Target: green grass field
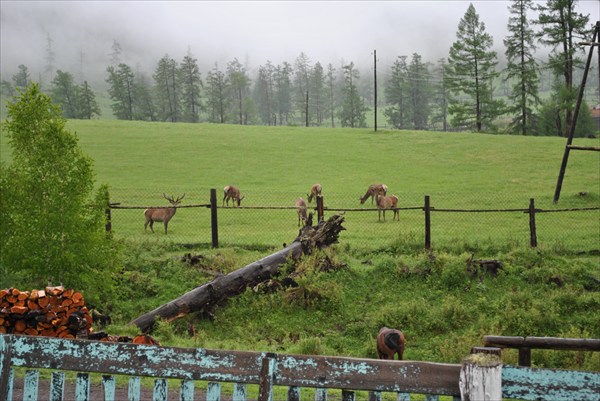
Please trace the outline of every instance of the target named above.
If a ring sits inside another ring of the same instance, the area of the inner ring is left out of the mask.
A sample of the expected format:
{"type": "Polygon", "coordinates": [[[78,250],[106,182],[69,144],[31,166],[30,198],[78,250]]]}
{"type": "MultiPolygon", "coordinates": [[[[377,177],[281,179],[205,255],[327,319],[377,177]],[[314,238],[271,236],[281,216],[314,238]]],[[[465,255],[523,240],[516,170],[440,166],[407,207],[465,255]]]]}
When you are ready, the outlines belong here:
{"type": "MultiPolygon", "coordinates": [[[[292,289],[268,293],[250,290],[211,310],[211,319],[192,314],[172,323],[160,323],[153,334],[165,345],[247,350],[265,350],[282,353],[376,357],[373,339],[382,324],[400,328],[407,334],[407,359],[457,363],[487,334],[598,338],[600,329],[595,312],[600,302],[597,284],[600,215],[598,211],[537,214],[539,249],[529,249],[528,215],[521,212],[501,213],[432,213],[433,253],[423,251],[423,211],[402,209],[399,222],[377,222],[377,211],[347,213],[339,245],[304,258],[295,268],[300,289],[308,294],[306,298],[295,297],[292,289]],[[501,260],[505,265],[498,275],[471,276],[464,264],[474,253],[476,258],[501,260]],[[334,270],[320,271],[322,261],[331,259],[334,270]],[[187,334],[188,323],[194,325],[197,335],[191,339],[187,334]]],[[[358,200],[370,183],[383,182],[400,198],[400,207],[421,206],[427,194],[436,208],[485,209],[527,208],[531,197],[541,209],[599,207],[600,159],[598,152],[572,152],[559,205],[551,203],[565,143],[565,138],[498,136],[480,134],[366,130],[153,123],[97,120],[68,122],[68,128],[78,133],[81,149],[93,159],[98,183],[108,183],[112,201],[131,206],[166,205],[161,193],[186,196],[183,205],[208,203],[210,187],[218,189],[219,204],[223,185],[240,185],[246,206],[290,206],[316,182],[322,183],[326,207],[371,209],[370,201],[361,206],[358,200]]],[[[86,301],[98,301],[114,321],[107,331],[117,335],[135,334],[138,330],[127,322],[214,278],[215,272],[225,274],[260,259],[294,238],[298,231],[295,210],[219,209],[219,236],[224,246],[211,250],[209,209],[181,208],[173,218],[166,237],[158,224],[156,234],[144,233],[142,210],[113,210],[113,229],[126,248],[119,260],[119,271],[107,278],[113,286],[112,294],[97,294],[86,288],[86,301]],[[181,255],[189,252],[202,256],[199,267],[181,262],[181,255]]],[[[592,353],[535,351],[534,366],[599,370],[598,360],[592,353]]],[[[1,161],[10,162],[10,151],[4,131],[0,137],[1,161]]],[[[575,139],[580,146],[599,146],[598,139],[575,139]]],[[[515,364],[516,352],[507,351],[503,361],[515,364]]]]}
{"type": "MultiPolygon", "coordinates": [[[[182,205],[209,203],[209,188],[216,188],[219,204],[225,184],[237,184],[245,197],[242,206],[292,206],[295,198],[305,196],[312,183],[322,183],[326,208],[372,208],[370,201],[361,206],[357,200],[371,183],[382,182],[388,185],[390,193],[398,195],[400,207],[418,207],[423,205],[425,195],[430,195],[433,207],[460,209],[527,209],[530,198],[535,198],[536,207],[544,209],[584,207],[599,207],[600,158],[597,152],[572,151],[559,204],[554,206],[552,200],[566,139],[551,137],[529,137],[476,134],[404,131],[374,131],[367,129],[343,129],[131,122],[111,120],[70,120],[67,127],[78,135],[81,149],[93,159],[98,183],[108,183],[112,201],[125,206],[167,206],[161,194],[178,195],[187,193],[182,205]]],[[[528,215],[518,212],[509,214],[434,213],[432,230],[434,244],[481,243],[528,243],[528,215]]],[[[220,240],[225,244],[262,245],[276,246],[293,239],[298,231],[295,210],[224,210],[219,213],[220,240]]],[[[347,212],[343,242],[371,248],[408,238],[423,244],[423,212],[419,210],[401,211],[401,222],[378,223],[376,210],[367,213],[347,212]]],[[[548,223],[538,228],[541,244],[587,250],[598,248],[598,211],[544,214],[538,219],[548,223]]],[[[210,210],[203,208],[185,208],[179,210],[169,226],[170,238],[183,243],[210,243],[210,210]]],[[[142,210],[113,210],[113,228],[117,235],[141,239],[154,238],[144,232],[142,210]]],[[[10,160],[10,150],[3,133],[0,144],[2,161],[10,160]]],[[[575,139],[579,146],[598,146],[599,139],[575,139]]],[[[157,224],[155,237],[164,238],[162,225],[157,224]]]]}

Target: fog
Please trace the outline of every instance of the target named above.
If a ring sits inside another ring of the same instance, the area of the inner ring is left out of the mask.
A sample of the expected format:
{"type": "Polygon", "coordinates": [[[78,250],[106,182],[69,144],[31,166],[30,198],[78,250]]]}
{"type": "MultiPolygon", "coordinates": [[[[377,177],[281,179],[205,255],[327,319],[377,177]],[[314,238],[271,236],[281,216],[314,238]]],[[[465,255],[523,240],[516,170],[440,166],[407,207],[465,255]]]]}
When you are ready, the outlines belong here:
{"type": "MultiPolygon", "coordinates": [[[[425,61],[435,62],[448,54],[448,50],[455,39],[458,24],[471,2],[494,40],[494,46],[501,57],[503,53],[502,41],[507,34],[508,11],[509,1],[223,1],[2,1],[0,2],[1,26],[0,66],[2,79],[10,81],[19,64],[26,64],[33,80],[44,78],[49,36],[55,56],[54,68],[71,72],[76,78],[100,82],[104,79],[114,40],[121,46],[121,60],[135,69],[151,74],[160,58],[166,54],[178,61],[189,51],[197,60],[202,71],[206,72],[217,64],[223,71],[228,62],[236,58],[252,71],[268,61],[277,64],[286,61],[293,63],[301,52],[305,53],[312,63],[319,62],[325,66],[331,62],[337,69],[343,62],[353,62],[360,68],[371,68],[374,49],[382,65],[390,65],[398,56],[419,53],[425,61]]],[[[590,15],[590,25],[600,18],[599,2],[595,0],[580,0],[577,11],[590,15]]]]}

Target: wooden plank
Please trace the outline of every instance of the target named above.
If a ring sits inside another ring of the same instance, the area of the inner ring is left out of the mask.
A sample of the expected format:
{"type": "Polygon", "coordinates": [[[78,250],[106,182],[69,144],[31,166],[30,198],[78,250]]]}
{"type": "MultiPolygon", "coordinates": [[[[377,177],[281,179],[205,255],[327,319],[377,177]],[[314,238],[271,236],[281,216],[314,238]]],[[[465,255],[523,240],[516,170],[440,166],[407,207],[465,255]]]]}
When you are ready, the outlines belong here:
{"type": "Polygon", "coordinates": [[[3,376],[4,378],[8,377],[7,384],[6,395],[6,399],[11,401],[13,392],[14,373],[14,369],[10,369],[8,374],[7,376],[3,376]]]}
{"type": "Polygon", "coordinates": [[[76,377],[75,394],[75,399],[78,401],[90,401],[90,377],[88,373],[78,373],[76,377]]]}
{"type": "Polygon", "coordinates": [[[183,380],[181,381],[180,390],[180,395],[179,400],[182,401],[193,401],[194,397],[194,382],[190,380],[183,380]]]}
{"type": "Polygon", "coordinates": [[[565,338],[547,337],[529,337],[507,336],[489,336],[487,335],[483,337],[485,347],[486,346],[505,348],[520,348],[543,349],[567,350],[578,351],[600,351],[600,339],[565,338]]]}
{"type": "Polygon", "coordinates": [[[64,399],[65,380],[65,376],[64,372],[52,372],[51,378],[50,389],[50,401],[63,401],[64,399]]]}
{"type": "Polygon", "coordinates": [[[262,361],[260,375],[259,392],[258,397],[258,401],[272,401],[273,395],[273,387],[275,367],[276,359],[275,360],[276,354],[268,354],[262,361]]]}
{"type": "Polygon", "coordinates": [[[406,393],[398,393],[397,396],[397,401],[410,401],[410,394],[406,393]]]}
{"type": "MultiPolygon", "coordinates": [[[[207,349],[162,347],[122,343],[112,343],[82,340],[65,340],[54,338],[9,335],[15,366],[27,366],[52,369],[78,371],[84,365],[87,371],[108,374],[114,374],[254,384],[259,384],[262,365],[268,354],[259,352],[212,350],[207,349]]],[[[408,361],[387,361],[372,359],[290,355],[274,355],[273,385],[308,387],[321,387],[372,391],[451,395],[460,395],[458,384],[461,365],[408,361]]]]}
{"type": "Polygon", "coordinates": [[[116,381],[114,376],[108,375],[103,375],[102,378],[102,384],[104,392],[104,401],[115,401],[116,381]]]}
{"type": "Polygon", "coordinates": [[[129,379],[128,388],[128,401],[140,401],[141,387],[141,382],[140,377],[134,376],[136,377],[132,377],[129,379]]]}
{"type": "Polygon", "coordinates": [[[247,397],[247,385],[244,383],[235,383],[234,387],[233,396],[233,401],[246,401],[247,397]]]}
{"type": "Polygon", "coordinates": [[[24,382],[23,397],[23,401],[38,401],[38,393],[39,371],[37,370],[28,370],[25,375],[24,382]]]}
{"type": "Polygon", "coordinates": [[[220,401],[221,397],[221,383],[217,382],[209,382],[208,385],[206,395],[206,400],[209,401],[220,401]]]}
{"type": "Polygon", "coordinates": [[[327,389],[325,388],[317,388],[315,391],[315,401],[327,401],[327,389]]]}
{"type": "Polygon", "coordinates": [[[322,387],[355,390],[373,390],[385,392],[400,392],[447,395],[460,395],[459,385],[460,365],[425,362],[352,358],[292,355],[279,355],[277,364],[276,384],[288,386],[297,385],[303,387],[322,387]]]}
{"type": "Polygon", "coordinates": [[[300,388],[296,386],[291,386],[288,388],[287,401],[300,401],[300,388]]]}
{"type": "Polygon", "coordinates": [[[355,401],[356,399],[356,395],[354,391],[342,390],[342,401],[355,401]]]}
{"type": "Polygon", "coordinates": [[[154,382],[153,397],[153,401],[167,401],[168,399],[168,381],[165,379],[156,379],[154,382]]]}
{"type": "Polygon", "coordinates": [[[530,368],[505,365],[502,370],[502,397],[536,401],[600,401],[600,372],[585,372],[530,368]]]}

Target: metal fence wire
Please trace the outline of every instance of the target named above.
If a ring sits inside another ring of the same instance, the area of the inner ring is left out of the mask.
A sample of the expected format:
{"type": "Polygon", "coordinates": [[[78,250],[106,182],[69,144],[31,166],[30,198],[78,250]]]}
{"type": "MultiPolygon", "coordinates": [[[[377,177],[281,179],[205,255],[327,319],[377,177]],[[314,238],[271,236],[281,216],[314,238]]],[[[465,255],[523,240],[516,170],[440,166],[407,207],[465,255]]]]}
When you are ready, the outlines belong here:
{"type": "MultiPolygon", "coordinates": [[[[397,219],[392,209],[380,214],[375,201],[369,199],[362,205],[358,198],[363,194],[324,193],[322,197],[324,220],[336,214],[343,214],[345,231],[341,233],[339,242],[360,249],[378,249],[389,246],[399,245],[428,248],[464,250],[521,246],[537,246],[577,252],[592,252],[600,250],[600,207],[561,208],[547,199],[515,199],[497,194],[474,193],[468,196],[444,193],[434,194],[398,194],[397,219]]],[[[188,191],[168,223],[167,233],[162,222],[155,222],[152,231],[149,224],[145,229],[145,210],[152,208],[168,208],[170,204],[161,193],[129,193],[125,190],[111,192],[112,201],[106,215],[111,219],[106,226],[115,236],[135,240],[169,241],[174,243],[190,245],[255,247],[279,247],[294,240],[299,233],[300,224],[295,199],[302,198],[307,202],[307,212],[313,214],[313,224],[319,223],[316,199],[309,203],[305,193],[243,191],[241,205],[223,204],[223,190],[216,189],[211,202],[211,188],[198,191],[188,191]]]]}

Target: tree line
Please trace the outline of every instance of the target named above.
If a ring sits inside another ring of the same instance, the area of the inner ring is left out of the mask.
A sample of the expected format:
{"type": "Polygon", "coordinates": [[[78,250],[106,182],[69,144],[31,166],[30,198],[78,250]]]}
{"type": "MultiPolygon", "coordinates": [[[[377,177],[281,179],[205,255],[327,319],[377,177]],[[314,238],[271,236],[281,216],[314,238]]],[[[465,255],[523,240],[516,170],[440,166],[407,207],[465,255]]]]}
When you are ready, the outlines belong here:
{"type": "MultiPolygon", "coordinates": [[[[493,40],[472,3],[457,26],[456,39],[446,56],[435,63],[425,62],[419,53],[399,56],[384,74],[384,99],[373,99],[373,89],[368,86],[353,62],[345,63],[338,70],[331,64],[314,63],[302,52],[293,63],[285,62],[275,65],[267,60],[252,77],[247,67],[236,58],[221,68],[216,64],[203,78],[198,65],[198,61],[190,51],[179,62],[166,54],[157,63],[151,76],[121,61],[122,50],[118,42],[113,40],[111,59],[105,76],[113,114],[119,119],[129,120],[279,125],[366,127],[371,102],[376,100],[382,107],[387,124],[392,128],[422,130],[467,130],[479,132],[505,132],[524,135],[566,135],[572,123],[578,88],[575,78],[582,64],[578,42],[591,40],[593,30],[589,25],[589,17],[576,12],[577,0],[547,0],[545,4],[535,5],[532,0],[512,0],[509,7],[508,34],[503,40],[507,65],[500,72],[497,52],[493,50],[493,40]],[[540,76],[549,71],[552,81],[550,93],[542,97],[540,89],[540,76]],[[534,56],[538,45],[551,48],[547,62],[539,63],[534,56]],[[528,17],[533,11],[538,11],[535,20],[528,17]]],[[[54,101],[60,104],[66,118],[92,118],[101,114],[94,93],[86,82],[78,86],[71,73],[58,70],[52,81],[50,93],[54,101]]],[[[586,104],[581,108],[576,136],[591,135],[595,130],[589,109],[586,104]]],[[[2,81],[3,91],[14,91],[14,87],[26,87],[29,81],[27,67],[21,65],[12,83],[2,81]]],[[[49,47],[45,60],[53,61],[53,53],[49,47]]]]}

